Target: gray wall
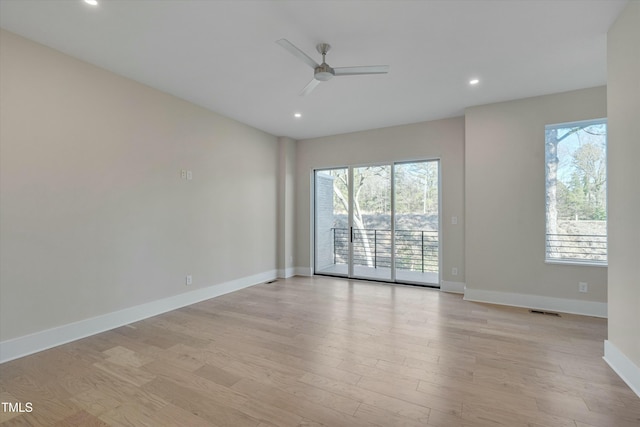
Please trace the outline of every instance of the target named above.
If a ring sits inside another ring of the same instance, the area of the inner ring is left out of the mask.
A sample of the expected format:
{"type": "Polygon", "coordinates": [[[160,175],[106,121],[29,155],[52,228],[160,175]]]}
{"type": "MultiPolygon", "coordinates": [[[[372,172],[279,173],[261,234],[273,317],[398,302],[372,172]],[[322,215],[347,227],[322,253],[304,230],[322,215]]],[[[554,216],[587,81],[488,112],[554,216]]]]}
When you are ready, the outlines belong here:
{"type": "Polygon", "coordinates": [[[608,142],[609,149],[608,154],[609,169],[608,184],[609,212],[609,309],[608,338],[635,366],[636,387],[640,387],[640,324],[640,192],[638,188],[640,179],[640,78],[640,2],[631,1],[608,32],[608,111],[609,119],[608,142]]]}
{"type": "Polygon", "coordinates": [[[493,291],[578,300],[607,302],[607,268],[545,264],[545,150],[544,137],[545,125],[606,117],[606,87],[582,90],[475,107],[465,110],[465,152],[466,280],[467,290],[493,291]],[[578,281],[589,283],[589,293],[578,293],[578,281]]]}
{"type": "Polygon", "coordinates": [[[295,189],[295,151],[296,141],[290,138],[284,137],[278,137],[279,156],[278,171],[279,176],[278,183],[278,271],[279,277],[289,277],[295,274],[294,268],[295,238],[295,207],[294,203],[295,189]]]}
{"type": "Polygon", "coordinates": [[[0,340],[5,340],[201,288],[276,269],[276,211],[278,148],[275,137],[4,31],[0,35],[1,148],[0,183],[2,198],[0,206],[0,340]],[[193,170],[193,181],[180,179],[180,169],[193,170]],[[185,274],[193,274],[193,286],[185,287],[185,274]]]}

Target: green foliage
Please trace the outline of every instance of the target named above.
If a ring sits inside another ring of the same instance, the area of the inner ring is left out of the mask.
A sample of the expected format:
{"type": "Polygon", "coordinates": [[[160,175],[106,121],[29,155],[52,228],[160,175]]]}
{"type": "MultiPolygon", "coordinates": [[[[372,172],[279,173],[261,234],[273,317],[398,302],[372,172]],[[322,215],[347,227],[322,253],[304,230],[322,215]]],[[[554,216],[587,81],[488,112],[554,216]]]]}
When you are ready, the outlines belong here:
{"type": "MultiPolygon", "coordinates": [[[[396,214],[410,214],[417,213],[431,215],[438,214],[438,167],[437,162],[418,162],[414,163],[400,164],[395,166],[396,214]]],[[[354,182],[355,202],[362,214],[389,213],[391,208],[391,195],[390,166],[369,166],[354,169],[354,182]]],[[[348,192],[347,169],[336,169],[327,172],[335,177],[334,186],[334,208],[337,213],[346,213],[344,201],[348,192]]]]}
{"type": "Polygon", "coordinates": [[[573,128],[565,134],[571,134],[572,139],[568,138],[558,146],[558,176],[556,184],[557,206],[558,218],[573,220],[606,220],[606,125],[602,124],[578,128],[573,128]]]}
{"type": "Polygon", "coordinates": [[[398,164],[395,169],[396,177],[396,212],[399,214],[419,213],[429,215],[438,215],[438,166],[437,162],[418,162],[418,163],[398,164]]]}

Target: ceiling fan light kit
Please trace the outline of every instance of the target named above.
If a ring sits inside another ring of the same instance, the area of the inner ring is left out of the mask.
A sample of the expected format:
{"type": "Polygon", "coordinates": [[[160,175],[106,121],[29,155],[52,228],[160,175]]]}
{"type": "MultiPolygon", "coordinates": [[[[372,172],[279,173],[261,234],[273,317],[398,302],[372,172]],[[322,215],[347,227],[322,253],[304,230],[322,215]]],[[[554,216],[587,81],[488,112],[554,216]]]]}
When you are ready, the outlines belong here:
{"type": "Polygon", "coordinates": [[[331,48],[329,44],[325,43],[321,43],[316,46],[317,51],[322,55],[322,63],[319,64],[303,51],[284,38],[275,42],[314,69],[314,76],[312,81],[301,91],[300,95],[304,96],[311,92],[320,82],[328,81],[335,76],[355,75],[384,74],[388,73],[389,65],[362,66],[350,67],[339,67],[333,68],[326,63],[326,55],[331,48]]]}

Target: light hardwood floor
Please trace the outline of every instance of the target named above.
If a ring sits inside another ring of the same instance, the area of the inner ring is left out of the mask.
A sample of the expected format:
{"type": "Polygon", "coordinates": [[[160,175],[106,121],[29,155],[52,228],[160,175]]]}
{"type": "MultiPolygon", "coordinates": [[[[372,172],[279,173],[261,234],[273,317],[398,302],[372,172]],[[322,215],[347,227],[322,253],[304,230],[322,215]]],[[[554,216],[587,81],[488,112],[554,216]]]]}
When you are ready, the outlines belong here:
{"type": "Polygon", "coordinates": [[[430,289],[323,278],[296,277],[242,290],[1,365],[0,369],[1,401],[32,403],[33,412],[20,414],[2,412],[2,425],[249,426],[469,426],[640,427],[640,400],[602,360],[607,320],[564,314],[560,317],[531,314],[527,310],[467,302],[459,296],[430,289]]]}

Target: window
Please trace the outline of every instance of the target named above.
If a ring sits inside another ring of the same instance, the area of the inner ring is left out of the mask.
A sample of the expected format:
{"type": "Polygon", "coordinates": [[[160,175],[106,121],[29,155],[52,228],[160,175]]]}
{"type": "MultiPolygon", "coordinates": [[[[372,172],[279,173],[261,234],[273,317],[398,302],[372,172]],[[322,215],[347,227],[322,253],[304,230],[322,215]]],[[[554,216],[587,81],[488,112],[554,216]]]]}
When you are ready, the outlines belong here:
{"type": "Polygon", "coordinates": [[[545,126],[546,196],[546,261],[555,262],[579,263],[607,265],[607,222],[606,119],[545,126]]]}

